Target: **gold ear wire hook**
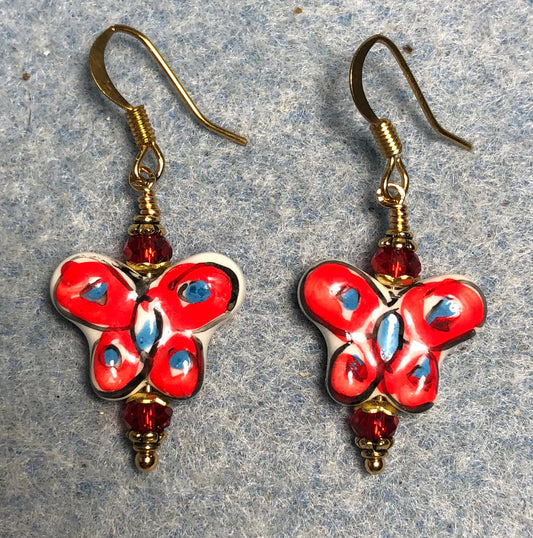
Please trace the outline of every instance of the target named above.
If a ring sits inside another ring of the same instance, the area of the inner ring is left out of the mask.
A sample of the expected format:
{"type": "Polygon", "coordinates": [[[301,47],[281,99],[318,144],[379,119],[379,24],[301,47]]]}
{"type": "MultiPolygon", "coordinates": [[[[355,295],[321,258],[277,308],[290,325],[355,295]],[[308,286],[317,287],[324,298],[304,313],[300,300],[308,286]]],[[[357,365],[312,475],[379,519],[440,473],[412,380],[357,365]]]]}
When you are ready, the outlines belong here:
{"type": "Polygon", "coordinates": [[[374,35],[365,41],[358,49],[354,55],[351,65],[350,74],[350,88],[354,102],[358,110],[370,124],[371,131],[382,153],[387,160],[386,168],[382,178],[381,185],[377,192],[378,200],[382,205],[391,208],[403,204],[409,185],[409,177],[400,156],[402,149],[401,142],[391,120],[378,118],[370,106],[363,90],[362,74],[364,62],[369,51],[377,43],[382,43],[390,50],[405,76],[420,106],[432,128],[441,136],[464,149],[470,150],[472,146],[469,142],[446,130],[440,125],[434,116],[414,76],[400,51],[392,41],[383,35],[374,35]],[[391,183],[389,179],[395,166],[398,171],[401,179],[401,183],[391,183]]]}
{"type": "Polygon", "coordinates": [[[362,74],[364,62],[369,51],[377,43],[382,43],[390,50],[403,72],[418,102],[428,121],[432,127],[438,134],[464,149],[469,150],[472,148],[471,143],[444,129],[438,122],[434,116],[415,78],[403,56],[395,44],[388,38],[382,35],[374,35],[365,41],[356,52],[351,63],[350,76],[350,86],[353,99],[358,110],[368,122],[372,124],[380,121],[371,108],[364,93],[362,79],[362,74]]]}
{"type": "Polygon", "coordinates": [[[370,106],[363,90],[362,74],[364,62],[369,51],[377,43],[382,43],[390,50],[403,72],[420,106],[432,128],[440,135],[457,145],[467,150],[471,150],[471,144],[465,140],[444,129],[436,120],[411,71],[400,51],[392,41],[386,37],[378,34],[367,39],[357,50],[352,60],[350,71],[350,88],[354,102],[358,110],[369,123],[371,131],[383,155],[387,161],[386,167],[382,177],[380,186],[376,193],[378,201],[381,205],[391,210],[390,223],[390,228],[379,242],[380,247],[393,247],[397,249],[404,248],[415,251],[416,245],[409,230],[407,211],[405,200],[409,185],[409,176],[401,158],[402,145],[395,128],[390,119],[379,119],[370,106]],[[391,181],[391,176],[395,167],[400,175],[400,181],[391,181]]]}
{"type": "Polygon", "coordinates": [[[122,25],[114,25],[103,32],[95,41],[90,51],[89,58],[90,71],[97,85],[104,95],[126,111],[127,118],[139,149],[130,180],[131,185],[138,190],[144,190],[147,186],[147,181],[152,184],[161,176],[164,168],[164,158],[155,141],[155,137],[145,110],[143,106],[134,107],[121,95],[113,84],[106,69],[104,59],[105,49],[111,37],[117,32],[122,32],[134,37],[143,43],[166,74],[174,87],[189,109],[199,122],[208,129],[232,141],[244,146],[248,143],[246,139],[208,120],[200,111],[185,89],[151,41],[145,35],[133,28],[122,25]],[[141,164],[148,150],[152,150],[157,160],[157,171],[154,172],[141,164]]]}

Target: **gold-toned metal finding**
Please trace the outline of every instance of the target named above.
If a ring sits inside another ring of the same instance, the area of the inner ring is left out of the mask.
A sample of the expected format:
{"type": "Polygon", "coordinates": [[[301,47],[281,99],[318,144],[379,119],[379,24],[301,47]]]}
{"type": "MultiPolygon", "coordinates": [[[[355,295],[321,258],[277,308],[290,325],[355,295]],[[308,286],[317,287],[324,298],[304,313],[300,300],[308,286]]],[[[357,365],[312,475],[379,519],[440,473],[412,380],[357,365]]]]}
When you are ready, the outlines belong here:
{"type": "Polygon", "coordinates": [[[144,404],[156,403],[160,405],[166,406],[170,405],[168,401],[165,397],[154,391],[151,385],[146,385],[143,391],[132,394],[126,401],[128,403],[134,401],[144,404]]]}
{"type": "MultiPolygon", "coordinates": [[[[394,438],[381,438],[375,441],[360,437],[355,437],[355,445],[361,450],[361,454],[364,459],[365,469],[371,474],[375,475],[381,473],[385,467],[385,459],[388,455],[388,451],[394,444],[394,438]]],[[[360,409],[366,413],[374,414],[380,412],[392,416],[397,416],[398,411],[384,396],[380,395],[370,400],[368,400],[357,406],[356,409],[360,409]]]]}
{"type": "Polygon", "coordinates": [[[357,406],[356,405],[356,409],[360,409],[367,413],[373,413],[382,412],[390,416],[397,416],[397,410],[384,396],[380,395],[370,400],[368,400],[357,406]]]}
{"type": "Polygon", "coordinates": [[[392,289],[404,288],[410,286],[415,283],[419,280],[419,276],[406,275],[402,275],[397,277],[393,277],[389,275],[385,274],[378,273],[374,276],[379,282],[388,287],[392,289]]]}
{"type": "MultiPolygon", "coordinates": [[[[120,107],[125,110],[127,119],[139,150],[130,174],[130,185],[137,190],[146,193],[152,190],[156,180],[162,175],[165,164],[164,157],[157,143],[145,109],[142,105],[134,107],[121,95],[112,82],[105,66],[105,49],[110,39],[115,33],[122,32],[134,37],[143,43],[166,74],[174,87],[191,112],[202,125],[215,133],[241,145],[247,145],[247,139],[216,124],[207,119],[198,108],[181,83],[157,49],[147,37],[136,29],[122,25],[114,25],[103,32],[94,42],[89,55],[89,67],[94,80],[103,94],[120,107]],[[143,164],[146,154],[151,151],[157,163],[157,167],[153,171],[148,165],[143,164]]],[[[149,222],[146,218],[143,222],[149,222]]]]}
{"type": "Polygon", "coordinates": [[[377,43],[382,43],[390,50],[403,72],[420,106],[432,128],[440,135],[455,144],[469,151],[472,146],[469,142],[446,130],[440,125],[434,116],[417,82],[408,65],[397,46],[388,38],[380,34],[372,36],[368,39],[359,47],[354,56],[351,64],[350,75],[350,85],[352,96],[356,106],[365,119],[371,124],[381,121],[375,114],[370,106],[363,90],[362,75],[364,62],[369,51],[377,43]]]}
{"type": "MultiPolygon", "coordinates": [[[[157,181],[164,171],[165,159],[158,145],[146,111],[143,105],[133,106],[122,96],[111,81],[105,65],[105,49],[111,37],[116,33],[122,32],[138,39],[149,51],[163,70],[178,93],[197,120],[206,128],[236,143],[244,146],[248,143],[245,138],[214,123],[207,119],[198,108],[160,53],[149,39],[136,29],[122,25],[114,25],[103,32],[94,42],[89,55],[89,65],[92,77],[103,94],[125,111],[126,117],[138,149],[129,177],[129,184],[142,195],[138,198],[139,212],[128,231],[130,235],[138,235],[165,234],[165,229],[159,224],[161,212],[157,204],[154,188],[157,181]],[[152,168],[145,160],[150,152],[156,161],[156,166],[152,168]]],[[[149,277],[153,276],[170,264],[166,262],[155,264],[147,263],[137,264],[127,262],[130,267],[149,277]]]]}
{"type": "Polygon", "coordinates": [[[376,475],[382,472],[385,467],[385,459],[388,455],[388,451],[394,444],[394,438],[382,438],[375,442],[364,438],[356,437],[355,442],[356,446],[361,449],[361,454],[364,459],[364,465],[366,470],[371,474],[376,475]]]}
{"type": "MultiPolygon", "coordinates": [[[[382,43],[390,50],[403,72],[420,106],[432,128],[441,136],[462,148],[468,150],[472,147],[469,142],[446,130],[440,125],[434,116],[415,78],[400,51],[392,41],[383,35],[374,35],[365,41],[356,52],[351,63],[350,76],[350,88],[355,105],[364,118],[369,122],[371,131],[381,152],[386,159],[386,167],[376,194],[379,203],[391,211],[391,219],[390,228],[378,244],[382,247],[389,246],[399,249],[404,248],[415,251],[416,246],[409,228],[405,200],[409,185],[409,176],[401,157],[402,145],[395,128],[390,119],[379,119],[370,106],[363,89],[363,65],[369,51],[377,43],[382,43]],[[398,172],[399,180],[391,180],[394,169],[398,172]]],[[[413,282],[392,282],[385,284],[402,286],[413,282]]]]}
{"type": "Polygon", "coordinates": [[[143,472],[147,472],[151,471],[157,466],[158,460],[157,452],[166,436],[165,432],[160,433],[154,432],[141,433],[133,430],[128,431],[128,438],[132,443],[136,453],[135,462],[138,469],[143,472]]]}
{"type": "MultiPolygon", "coordinates": [[[[151,471],[157,466],[158,460],[157,452],[166,436],[166,431],[159,432],[155,431],[145,432],[140,432],[133,430],[128,430],[127,435],[128,439],[132,442],[133,448],[136,453],[135,460],[136,465],[139,470],[145,472],[151,471]]],[[[127,403],[135,401],[141,404],[147,405],[154,403],[164,406],[168,406],[169,402],[161,395],[153,391],[151,386],[147,385],[143,391],[134,394],[127,399],[127,403]]]]}
{"type": "MultiPolygon", "coordinates": [[[[165,73],[180,96],[198,121],[208,129],[232,141],[244,146],[247,144],[247,139],[216,124],[207,119],[198,108],[181,83],[157,49],[147,37],[136,29],[122,25],[114,25],[103,32],[94,42],[89,55],[89,64],[91,73],[97,85],[104,95],[126,111],[133,111],[134,107],[121,95],[111,81],[105,65],[104,55],[107,44],[112,36],[118,32],[125,33],[141,41],[153,56],[165,73]]],[[[147,127],[143,125],[140,129],[147,127]]]]}

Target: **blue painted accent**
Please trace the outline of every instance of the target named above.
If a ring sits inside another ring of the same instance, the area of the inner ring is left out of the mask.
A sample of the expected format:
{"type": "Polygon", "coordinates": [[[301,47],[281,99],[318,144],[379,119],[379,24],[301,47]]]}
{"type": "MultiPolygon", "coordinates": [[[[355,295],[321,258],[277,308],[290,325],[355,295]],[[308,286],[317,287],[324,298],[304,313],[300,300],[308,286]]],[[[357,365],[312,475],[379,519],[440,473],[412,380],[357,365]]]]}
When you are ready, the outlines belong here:
{"type": "Polygon", "coordinates": [[[400,321],[396,313],[393,312],[386,315],[382,320],[377,333],[377,341],[379,345],[382,359],[386,361],[390,360],[398,349],[400,342],[399,343],[400,321]]]}
{"type": "Polygon", "coordinates": [[[430,366],[430,362],[428,357],[425,357],[425,359],[420,365],[416,366],[411,375],[416,378],[420,379],[428,377],[431,371],[430,366]]]}
{"type": "Polygon", "coordinates": [[[81,294],[82,297],[92,302],[96,302],[104,296],[107,292],[108,287],[106,282],[98,281],[86,292],[81,294]]]}
{"type": "Polygon", "coordinates": [[[107,348],[104,352],[104,361],[106,366],[109,367],[115,367],[119,364],[120,358],[119,354],[115,348],[111,347],[107,348]]]}
{"type": "Polygon", "coordinates": [[[145,323],[139,332],[135,335],[136,343],[137,348],[143,351],[147,352],[150,350],[158,336],[158,330],[156,321],[155,316],[151,316],[145,323]]]}
{"type": "Polygon", "coordinates": [[[205,301],[209,298],[211,294],[211,290],[206,282],[202,280],[198,280],[189,283],[183,294],[185,300],[192,304],[200,303],[205,301]]]}
{"type": "Polygon", "coordinates": [[[357,362],[359,366],[362,366],[364,364],[362,359],[356,355],[352,355],[354,354],[351,355],[355,362],[357,362]]]}
{"type": "Polygon", "coordinates": [[[451,299],[444,298],[430,311],[426,319],[427,323],[431,325],[436,319],[441,318],[450,318],[457,317],[460,312],[460,305],[455,301],[451,299]]]}
{"type": "Polygon", "coordinates": [[[358,292],[354,288],[350,288],[343,293],[339,295],[339,299],[340,299],[343,305],[347,310],[354,311],[356,310],[359,304],[360,296],[358,292]]]}
{"type": "Polygon", "coordinates": [[[169,364],[172,369],[183,370],[188,371],[191,366],[191,362],[188,351],[182,350],[177,352],[176,352],[170,356],[169,360],[169,364]]]}

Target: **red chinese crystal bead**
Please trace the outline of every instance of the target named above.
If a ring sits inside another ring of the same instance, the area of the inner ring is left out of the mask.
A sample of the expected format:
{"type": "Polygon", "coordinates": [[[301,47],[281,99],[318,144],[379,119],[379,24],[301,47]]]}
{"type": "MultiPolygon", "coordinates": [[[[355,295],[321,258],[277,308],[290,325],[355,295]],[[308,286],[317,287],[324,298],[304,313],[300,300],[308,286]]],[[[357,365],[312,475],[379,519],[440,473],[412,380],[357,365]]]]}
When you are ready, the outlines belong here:
{"type": "Polygon", "coordinates": [[[404,248],[398,249],[391,246],[387,246],[378,248],[371,262],[372,267],[376,274],[381,274],[396,278],[407,275],[414,278],[419,276],[421,269],[420,261],[417,255],[414,251],[404,248]]]}
{"type": "Polygon", "coordinates": [[[123,417],[126,423],[135,431],[141,433],[155,432],[162,433],[165,428],[169,426],[173,412],[170,406],[166,406],[153,401],[149,403],[145,403],[133,400],[127,403],[123,411],[123,417]]]}
{"type": "Polygon", "coordinates": [[[150,235],[138,234],[129,236],[128,240],[124,248],[124,253],[127,261],[134,264],[148,263],[151,264],[157,264],[170,261],[172,257],[172,247],[162,234],[155,233],[150,235]]]}
{"type": "Polygon", "coordinates": [[[357,436],[375,442],[379,441],[380,438],[388,438],[392,437],[397,428],[399,420],[397,416],[392,416],[380,411],[373,413],[366,412],[361,409],[356,409],[350,419],[350,426],[357,436]]]}

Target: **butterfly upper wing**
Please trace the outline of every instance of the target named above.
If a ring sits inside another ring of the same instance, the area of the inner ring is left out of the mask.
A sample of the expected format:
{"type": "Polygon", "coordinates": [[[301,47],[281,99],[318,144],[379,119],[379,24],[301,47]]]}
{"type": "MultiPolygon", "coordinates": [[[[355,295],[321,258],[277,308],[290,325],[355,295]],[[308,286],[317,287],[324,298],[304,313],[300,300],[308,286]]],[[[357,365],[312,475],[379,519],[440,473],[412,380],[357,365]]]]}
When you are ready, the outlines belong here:
{"type": "Polygon", "coordinates": [[[320,326],[324,327],[340,339],[346,341],[351,340],[351,335],[360,332],[366,332],[368,327],[380,316],[383,299],[373,280],[365,273],[354,267],[345,263],[333,261],[327,261],[311,269],[301,280],[299,294],[301,306],[307,316],[320,326]]]}
{"type": "Polygon", "coordinates": [[[137,294],[133,278],[134,274],[125,266],[105,256],[89,253],[71,256],[59,265],[52,278],[51,285],[51,294],[54,304],[60,313],[79,327],[84,332],[89,344],[91,356],[91,379],[94,387],[98,394],[109,399],[124,398],[143,382],[144,374],[139,354],[131,337],[130,330],[136,307],[137,294]]]}
{"type": "Polygon", "coordinates": [[[302,279],[299,290],[300,305],[306,314],[322,331],[328,344],[328,351],[331,355],[328,362],[327,387],[330,394],[338,403],[349,404],[356,404],[365,400],[372,394],[380,376],[380,361],[376,359],[372,343],[372,331],[377,319],[382,315],[385,307],[385,297],[376,281],[360,270],[345,263],[333,261],[327,261],[311,269],[302,279]]]}
{"type": "Polygon", "coordinates": [[[54,304],[61,314],[78,325],[103,330],[112,328],[117,330],[128,328],[131,324],[137,297],[134,282],[127,273],[127,267],[109,258],[95,254],[89,253],[71,256],[61,263],[54,273],[51,283],[51,294],[54,304]]]}
{"type": "Polygon", "coordinates": [[[438,368],[439,362],[448,348],[473,335],[475,328],[483,324],[486,310],[485,301],[479,289],[462,277],[450,277],[446,276],[422,282],[410,288],[400,299],[397,312],[403,321],[403,332],[401,345],[390,361],[386,363],[383,379],[379,386],[380,391],[389,396],[399,407],[412,412],[420,412],[431,406],[437,394],[439,373],[438,368]]]}
{"type": "Polygon", "coordinates": [[[205,353],[209,339],[216,326],[231,316],[241,304],[244,292],[244,278],[241,271],[229,258],[216,254],[199,254],[169,269],[151,285],[145,297],[146,308],[160,316],[162,329],[158,343],[153,354],[149,380],[160,391],[174,398],[187,398],[195,394],[200,388],[203,378],[205,353]]]}
{"type": "Polygon", "coordinates": [[[405,321],[408,332],[407,337],[424,342],[429,348],[441,350],[448,348],[473,335],[475,328],[483,324],[486,313],[486,304],[482,292],[472,283],[463,277],[457,276],[445,276],[425,281],[409,289],[401,299],[400,312],[405,321]]]}
{"type": "Polygon", "coordinates": [[[198,255],[191,259],[203,261],[192,262],[188,260],[167,270],[163,275],[152,284],[146,295],[148,301],[153,302],[159,310],[167,313],[169,321],[172,327],[181,331],[204,331],[220,322],[220,317],[226,317],[235,309],[242,294],[242,279],[239,275],[240,271],[232,261],[220,255],[211,255],[215,258],[212,262],[210,255],[198,255]]]}

